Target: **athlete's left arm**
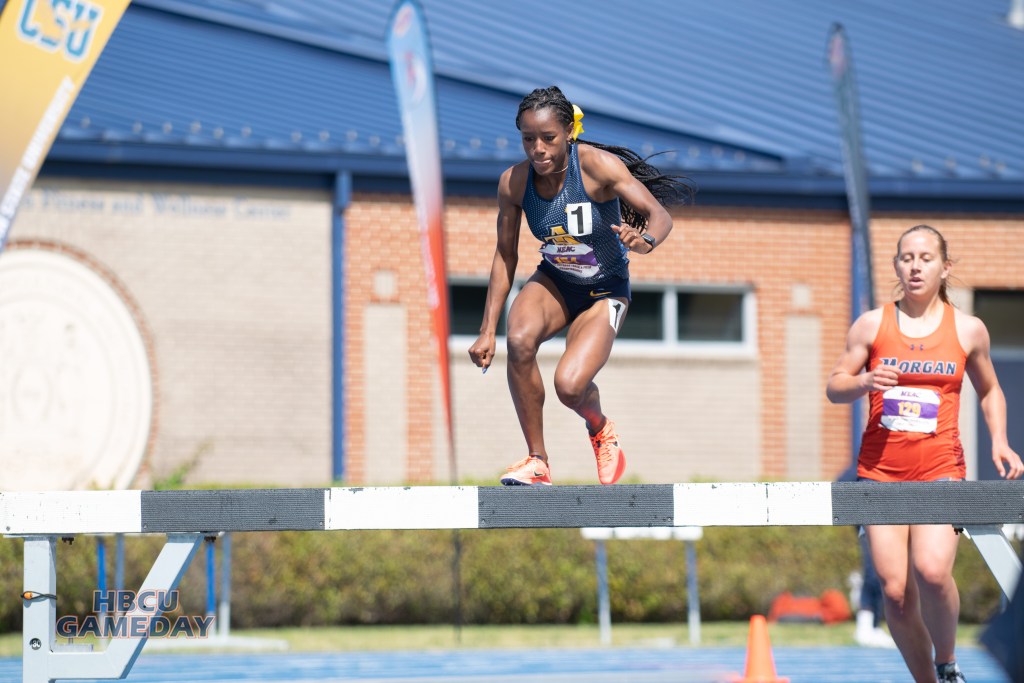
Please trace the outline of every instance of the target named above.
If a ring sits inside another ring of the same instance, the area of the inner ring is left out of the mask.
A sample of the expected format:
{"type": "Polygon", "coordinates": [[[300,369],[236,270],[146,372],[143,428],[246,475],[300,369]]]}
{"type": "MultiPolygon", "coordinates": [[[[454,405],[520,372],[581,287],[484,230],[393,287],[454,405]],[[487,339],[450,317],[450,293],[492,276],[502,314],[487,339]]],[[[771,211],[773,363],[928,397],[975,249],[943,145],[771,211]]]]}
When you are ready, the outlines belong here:
{"type": "Polygon", "coordinates": [[[966,371],[978,395],[981,409],[991,436],[992,446],[992,458],[999,475],[1005,478],[1016,479],[1024,475],[1024,466],[1020,457],[1009,445],[1006,426],[1007,422],[1007,411],[1005,397],[998,381],[990,354],[990,338],[984,323],[978,318],[964,315],[958,318],[957,323],[964,331],[964,337],[967,342],[967,354],[966,371]]]}
{"type": "MultiPolygon", "coordinates": [[[[599,153],[587,155],[586,172],[639,213],[647,218],[646,233],[653,237],[657,246],[667,238],[673,227],[671,215],[657,200],[645,186],[631,174],[625,164],[616,155],[600,150],[594,149],[589,151],[599,153]]],[[[626,224],[615,230],[619,235],[620,239],[627,248],[641,254],[647,253],[653,249],[640,236],[640,232],[626,224]]]]}

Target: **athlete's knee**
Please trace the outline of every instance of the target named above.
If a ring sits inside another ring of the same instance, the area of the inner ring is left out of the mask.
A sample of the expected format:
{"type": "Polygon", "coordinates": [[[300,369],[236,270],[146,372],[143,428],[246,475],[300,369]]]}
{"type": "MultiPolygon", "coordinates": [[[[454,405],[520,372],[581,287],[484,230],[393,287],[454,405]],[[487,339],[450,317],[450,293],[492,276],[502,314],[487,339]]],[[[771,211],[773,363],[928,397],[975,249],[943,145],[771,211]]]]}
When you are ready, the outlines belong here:
{"type": "Polygon", "coordinates": [[[915,565],[915,571],[919,584],[926,588],[939,590],[947,588],[954,584],[951,572],[944,562],[924,562],[920,562],[915,565]]]}
{"type": "Polygon", "coordinates": [[[900,612],[904,611],[907,606],[909,595],[907,588],[907,584],[905,580],[894,580],[886,581],[882,580],[882,593],[886,602],[891,607],[900,612]]]}
{"type": "Polygon", "coordinates": [[[539,342],[535,334],[521,329],[510,329],[507,334],[507,347],[510,363],[528,362],[535,358],[539,347],[539,342]]]}

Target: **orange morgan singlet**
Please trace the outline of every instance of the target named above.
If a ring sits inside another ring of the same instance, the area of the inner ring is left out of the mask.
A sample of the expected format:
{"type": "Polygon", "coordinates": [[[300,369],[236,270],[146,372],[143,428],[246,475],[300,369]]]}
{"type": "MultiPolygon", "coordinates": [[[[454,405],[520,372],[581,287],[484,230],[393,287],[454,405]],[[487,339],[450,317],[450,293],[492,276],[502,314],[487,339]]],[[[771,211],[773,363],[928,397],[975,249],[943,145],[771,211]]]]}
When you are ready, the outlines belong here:
{"type": "Polygon", "coordinates": [[[951,305],[945,303],[942,320],[937,329],[925,338],[906,337],[898,328],[895,303],[884,305],[880,328],[870,349],[868,367],[871,371],[880,364],[894,366],[899,373],[898,386],[884,392],[870,391],[870,412],[859,455],[858,476],[877,481],[933,481],[945,478],[962,479],[967,476],[958,424],[961,386],[967,357],[958,339],[955,323],[955,311],[951,305]]]}

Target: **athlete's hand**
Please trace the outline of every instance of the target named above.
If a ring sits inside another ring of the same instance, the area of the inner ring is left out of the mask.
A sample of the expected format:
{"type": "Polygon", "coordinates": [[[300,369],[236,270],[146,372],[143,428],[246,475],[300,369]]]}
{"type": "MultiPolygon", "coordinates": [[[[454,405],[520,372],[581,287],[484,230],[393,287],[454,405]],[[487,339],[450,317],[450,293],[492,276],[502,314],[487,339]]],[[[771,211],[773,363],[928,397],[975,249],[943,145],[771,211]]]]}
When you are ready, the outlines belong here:
{"type": "Polygon", "coordinates": [[[475,365],[481,368],[485,374],[493,360],[496,346],[495,335],[485,333],[480,335],[470,348],[469,353],[471,359],[475,365]]]}
{"type": "Polygon", "coordinates": [[[873,370],[861,375],[862,386],[868,391],[885,391],[897,386],[899,376],[897,370],[891,366],[880,364],[873,370]]]}
{"type": "Polygon", "coordinates": [[[639,254],[646,254],[652,251],[653,247],[642,238],[639,230],[631,226],[612,225],[611,228],[618,236],[623,245],[629,250],[639,254]]]}
{"type": "Polygon", "coordinates": [[[1000,476],[1007,479],[1017,479],[1024,475],[1024,465],[1019,455],[1007,445],[999,447],[993,447],[993,461],[1000,476]]]}

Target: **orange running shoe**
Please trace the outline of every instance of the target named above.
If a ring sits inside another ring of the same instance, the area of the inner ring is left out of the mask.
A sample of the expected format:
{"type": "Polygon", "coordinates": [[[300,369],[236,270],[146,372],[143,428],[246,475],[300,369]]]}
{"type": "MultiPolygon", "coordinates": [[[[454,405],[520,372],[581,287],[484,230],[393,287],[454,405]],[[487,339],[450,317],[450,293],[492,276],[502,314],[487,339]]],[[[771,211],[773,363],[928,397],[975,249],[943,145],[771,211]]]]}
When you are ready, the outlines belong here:
{"type": "Polygon", "coordinates": [[[606,418],[605,425],[599,433],[589,437],[596,457],[599,481],[603,484],[613,484],[617,482],[624,472],[625,466],[625,456],[619,445],[619,441],[614,424],[611,420],[606,418]]]}
{"type": "Polygon", "coordinates": [[[500,483],[507,486],[513,485],[552,485],[549,465],[542,459],[534,455],[530,455],[507,468],[507,474],[500,478],[500,483]]]}

